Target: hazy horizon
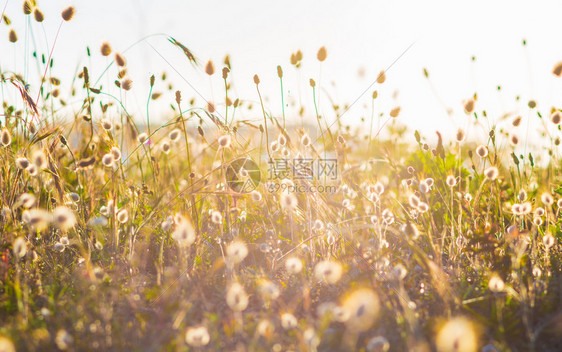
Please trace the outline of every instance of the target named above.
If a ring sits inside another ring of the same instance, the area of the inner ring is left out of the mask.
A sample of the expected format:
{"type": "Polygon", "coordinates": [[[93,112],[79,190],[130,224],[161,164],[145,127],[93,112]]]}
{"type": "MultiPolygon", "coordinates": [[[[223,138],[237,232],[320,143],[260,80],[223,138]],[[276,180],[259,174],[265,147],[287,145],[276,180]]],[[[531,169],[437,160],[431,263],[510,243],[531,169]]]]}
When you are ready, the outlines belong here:
{"type": "MultiPolygon", "coordinates": [[[[401,106],[399,121],[430,136],[437,129],[447,132],[469,127],[461,103],[478,92],[477,111],[486,110],[492,123],[505,113],[536,117],[527,106],[528,100],[540,97],[537,108],[545,114],[562,99],[562,84],[551,75],[552,66],[562,58],[562,49],[551,42],[549,34],[556,33],[557,17],[562,5],[552,1],[528,6],[521,2],[472,2],[461,11],[447,2],[438,1],[422,4],[417,2],[361,1],[351,4],[290,1],[276,4],[248,1],[233,4],[219,2],[151,1],[89,2],[57,1],[38,2],[46,17],[44,27],[28,16],[28,21],[22,21],[20,1],[8,1],[6,11],[19,38],[13,58],[3,58],[2,69],[25,73],[31,84],[32,95],[37,94],[39,71],[30,56],[34,50],[47,55],[55,37],[60,18],[60,10],[69,4],[76,6],[76,20],[63,25],[55,47],[53,75],[68,83],[70,75],[85,65],[89,65],[91,77],[97,77],[111,61],[98,54],[101,43],[108,41],[116,52],[123,52],[134,43],[139,42],[125,53],[133,88],[125,97],[126,108],[141,122],[145,119],[149,77],[166,72],[175,86],[170,93],[158,79],[154,90],[165,93],[157,102],[151,102],[150,113],[154,122],[162,121],[174,99],[174,91],[180,88],[185,99],[194,96],[199,106],[206,107],[203,99],[215,102],[219,113],[224,114],[224,84],[220,73],[225,55],[230,55],[232,70],[229,77],[236,98],[257,102],[258,98],[252,78],[254,74],[260,75],[260,87],[267,109],[277,116],[281,116],[281,97],[276,65],[283,66],[285,103],[297,105],[287,109],[287,117],[299,122],[297,114],[299,102],[305,107],[306,118],[314,122],[314,107],[308,79],[313,78],[319,87],[319,113],[332,122],[335,118],[329,99],[341,106],[357,101],[342,119],[343,123],[359,126],[361,118],[371,119],[371,93],[376,89],[380,95],[375,101],[375,115],[388,113],[395,106],[401,106]],[[180,50],[167,42],[167,36],[172,36],[190,48],[200,61],[200,69],[194,69],[180,50]],[[298,74],[289,61],[290,54],[298,50],[303,51],[303,62],[298,74]],[[402,54],[386,74],[386,83],[369,88],[381,70],[387,68],[402,54]],[[328,58],[320,66],[315,54],[322,45],[327,48],[328,58]],[[213,60],[216,73],[211,79],[203,72],[207,60],[213,60]],[[423,68],[428,68],[431,84],[423,75],[423,68]],[[542,19],[539,23],[528,20],[540,15],[542,19]],[[86,57],[86,45],[91,49],[92,57],[86,57]],[[502,17],[502,26],[496,26],[495,21],[502,17]]],[[[113,66],[100,82],[106,89],[117,90],[113,83],[117,71],[113,66]]],[[[257,121],[262,118],[260,108],[238,117],[257,121]]],[[[1,42],[0,50],[7,52],[14,44],[1,42]]],[[[6,36],[9,27],[2,25],[6,36]]]]}

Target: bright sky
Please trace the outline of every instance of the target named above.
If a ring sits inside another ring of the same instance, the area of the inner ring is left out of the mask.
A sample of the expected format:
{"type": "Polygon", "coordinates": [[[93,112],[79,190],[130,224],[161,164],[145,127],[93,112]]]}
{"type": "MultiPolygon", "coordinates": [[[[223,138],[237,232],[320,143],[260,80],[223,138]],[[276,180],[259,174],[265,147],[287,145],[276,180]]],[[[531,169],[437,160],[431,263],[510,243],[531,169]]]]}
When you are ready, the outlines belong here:
{"type": "MultiPolygon", "coordinates": [[[[262,94],[268,97],[267,109],[281,116],[280,92],[276,66],[281,64],[286,75],[285,92],[288,102],[302,100],[308,114],[306,118],[314,124],[312,95],[308,82],[311,77],[340,105],[353,102],[373,83],[380,71],[388,67],[413,43],[412,47],[388,70],[386,82],[370,89],[343,117],[345,123],[359,124],[361,117],[370,118],[371,94],[374,89],[380,90],[374,109],[387,114],[393,106],[402,106],[399,120],[430,135],[437,129],[452,131],[465,126],[467,119],[462,110],[462,101],[478,91],[477,110],[486,109],[493,120],[505,112],[513,112],[536,120],[536,114],[528,111],[527,100],[537,98],[540,111],[547,115],[552,106],[562,106],[562,79],[556,79],[551,73],[554,64],[562,59],[560,20],[562,1],[529,2],[525,1],[316,1],[288,0],[275,2],[259,0],[230,1],[134,0],[106,0],[88,1],[38,0],[39,6],[46,14],[44,27],[30,20],[35,43],[41,52],[52,43],[60,20],[60,11],[71,3],[76,7],[77,13],[74,20],[63,25],[56,45],[54,75],[64,79],[74,73],[76,68],[89,64],[92,77],[97,77],[109,62],[99,55],[99,45],[107,40],[117,52],[150,34],[166,33],[188,46],[204,65],[209,59],[214,60],[217,73],[210,80],[203,71],[194,70],[180,51],[161,36],[150,37],[147,41],[208,100],[222,101],[224,92],[220,71],[225,53],[231,57],[235,96],[247,100],[258,100],[252,76],[259,73],[262,94]],[[298,81],[296,72],[289,62],[290,54],[298,49],[303,50],[304,62],[298,81]],[[329,58],[321,65],[316,61],[316,52],[322,45],[327,48],[329,58]],[[91,46],[94,57],[88,61],[85,54],[85,45],[91,46]],[[431,86],[422,74],[424,66],[430,71],[431,86]],[[455,111],[451,119],[440,100],[455,111]],[[527,47],[522,46],[522,39],[527,39],[527,47]],[[521,96],[521,102],[514,101],[517,95],[521,96]],[[363,78],[357,73],[364,70],[363,78]]],[[[145,118],[149,75],[166,71],[186,97],[196,94],[148,44],[141,42],[125,54],[134,86],[126,99],[126,105],[140,120],[145,118]]],[[[6,12],[18,33],[17,53],[12,54],[14,45],[5,40],[0,43],[2,69],[16,69],[19,73],[24,69],[26,21],[22,13],[22,1],[9,0],[6,12]]],[[[153,104],[151,112],[153,119],[174,100],[170,92],[159,104],[153,104]]],[[[320,111],[331,121],[335,116],[329,108],[327,94],[320,93],[320,111]]],[[[116,71],[112,70],[101,82],[106,87],[112,86],[116,71]]],[[[31,83],[38,75],[36,65],[31,64],[27,76],[31,83]]],[[[244,117],[254,119],[261,118],[256,110],[244,117]]],[[[165,91],[165,84],[157,83],[156,90],[165,91]]],[[[0,29],[7,38],[8,30],[3,23],[0,29]]],[[[33,49],[33,39],[28,42],[33,49]]]]}

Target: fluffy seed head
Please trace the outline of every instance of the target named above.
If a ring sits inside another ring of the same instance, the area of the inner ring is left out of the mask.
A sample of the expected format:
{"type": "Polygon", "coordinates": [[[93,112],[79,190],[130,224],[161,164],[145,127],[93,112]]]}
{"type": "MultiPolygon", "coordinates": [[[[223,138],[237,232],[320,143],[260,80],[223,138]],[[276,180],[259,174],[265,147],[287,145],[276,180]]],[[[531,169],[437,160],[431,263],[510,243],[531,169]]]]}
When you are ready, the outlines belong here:
{"type": "Polygon", "coordinates": [[[23,11],[25,15],[27,15],[31,14],[33,7],[33,3],[32,5],[31,0],[25,0],[23,4],[23,11]]]}
{"type": "Polygon", "coordinates": [[[464,110],[467,114],[471,114],[474,110],[474,100],[472,99],[468,99],[470,100],[465,101],[464,106],[464,110]]]}
{"type": "Polygon", "coordinates": [[[167,141],[163,141],[161,145],[161,149],[164,153],[168,154],[170,152],[171,148],[171,146],[169,142],[167,141]]]}
{"type": "Polygon", "coordinates": [[[288,273],[295,275],[301,272],[303,268],[303,263],[301,259],[297,257],[289,257],[285,262],[285,267],[288,273]]]}
{"type": "Polygon", "coordinates": [[[102,118],[101,124],[104,129],[104,130],[108,131],[112,129],[113,126],[110,120],[106,118],[104,118],[103,120],[102,118]]]}
{"type": "Polygon", "coordinates": [[[555,244],[555,240],[554,236],[550,233],[547,233],[543,238],[543,243],[547,249],[551,247],[555,244]]]}
{"type": "Polygon", "coordinates": [[[15,257],[20,258],[24,257],[27,251],[27,247],[25,239],[23,237],[19,237],[13,242],[12,246],[12,250],[15,257]]]}
{"type": "Polygon", "coordinates": [[[116,148],[115,146],[111,148],[110,152],[112,155],[114,160],[117,161],[121,159],[122,153],[121,155],[121,151],[117,146],[116,148]]]}
{"type": "Polygon", "coordinates": [[[106,153],[102,158],[102,162],[104,166],[108,167],[112,167],[114,163],[114,159],[112,154],[110,153],[106,153]]]}
{"type": "Polygon", "coordinates": [[[385,82],[386,78],[385,73],[385,71],[381,71],[377,77],[377,83],[381,84],[385,82]]]}
{"type": "Polygon", "coordinates": [[[147,134],[143,132],[144,133],[139,134],[137,138],[137,140],[140,144],[144,144],[148,139],[148,135],[147,134]]]}
{"type": "Polygon", "coordinates": [[[67,194],[71,201],[75,203],[76,203],[80,200],[80,196],[76,193],[74,192],[72,192],[67,194]]]}
{"type": "Polygon", "coordinates": [[[172,142],[177,142],[179,139],[181,135],[181,131],[178,129],[174,129],[169,133],[169,137],[172,142]]]}
{"type": "Polygon", "coordinates": [[[323,260],[318,263],[315,267],[314,271],[316,279],[320,281],[324,281],[329,284],[335,284],[341,277],[343,273],[343,269],[340,263],[334,261],[328,260],[323,260]]]}
{"type": "Polygon", "coordinates": [[[396,107],[394,108],[390,111],[390,115],[393,119],[394,118],[398,117],[399,114],[401,109],[400,107],[396,107]]]}
{"type": "Polygon", "coordinates": [[[327,52],[325,47],[323,45],[318,51],[317,55],[317,59],[321,62],[323,62],[327,57],[327,52]]]}
{"type": "Polygon", "coordinates": [[[226,300],[227,304],[233,311],[237,312],[241,312],[247,308],[249,302],[249,298],[245,291],[244,287],[240,283],[234,282],[236,283],[231,284],[227,291],[226,296],[226,300]]]}
{"type": "Polygon", "coordinates": [[[177,241],[180,247],[187,247],[193,244],[196,238],[195,235],[195,231],[191,222],[186,218],[178,214],[175,218],[176,225],[173,233],[172,238],[177,241]]]}
{"type": "Polygon", "coordinates": [[[3,128],[1,134],[1,144],[5,147],[9,146],[11,143],[11,136],[9,130],[5,128],[3,128]]]}
{"type": "Polygon", "coordinates": [[[201,347],[207,345],[210,341],[210,336],[206,327],[200,326],[202,327],[191,327],[186,330],[185,340],[187,344],[193,347],[201,347]]]}
{"type": "Polygon", "coordinates": [[[32,209],[27,211],[26,221],[31,228],[35,230],[40,232],[46,229],[50,224],[52,220],[51,214],[45,210],[41,209],[32,209]]]}
{"type": "Polygon", "coordinates": [[[418,187],[421,193],[428,193],[430,189],[430,188],[425,180],[421,180],[419,184],[419,187],[418,187]]]}
{"type": "Polygon", "coordinates": [[[521,216],[530,214],[532,210],[532,206],[531,203],[527,202],[526,202],[519,204],[515,204],[512,206],[512,210],[515,215],[521,215],[521,216]]]}
{"type": "Polygon", "coordinates": [[[28,159],[24,157],[18,157],[20,158],[16,158],[15,162],[17,167],[21,170],[24,170],[28,168],[30,164],[30,163],[28,159]]]}
{"type": "Polygon", "coordinates": [[[122,81],[121,86],[125,91],[129,91],[132,87],[133,81],[131,79],[127,78],[126,79],[122,81]]]}
{"type": "Polygon", "coordinates": [[[252,201],[253,200],[257,202],[261,201],[262,197],[261,193],[259,191],[255,190],[251,192],[252,201]]]}
{"type": "Polygon", "coordinates": [[[504,282],[498,275],[494,274],[490,279],[488,285],[489,288],[491,292],[497,293],[501,292],[504,290],[505,286],[504,282]]]}
{"type": "Polygon", "coordinates": [[[496,180],[499,174],[499,172],[497,168],[493,166],[492,166],[488,168],[484,171],[484,173],[485,177],[489,180],[492,181],[496,180]]]}
{"type": "Polygon", "coordinates": [[[374,323],[378,315],[380,304],[377,294],[370,288],[362,288],[353,292],[344,300],[343,305],[344,310],[348,312],[349,316],[346,321],[347,326],[351,331],[362,332],[368,330],[374,323]]]}
{"type": "Polygon", "coordinates": [[[120,53],[116,53],[115,56],[115,61],[119,67],[124,67],[126,64],[126,59],[120,53]]]}
{"type": "Polygon", "coordinates": [[[228,246],[226,250],[227,257],[229,262],[233,264],[237,264],[243,261],[248,254],[248,250],[247,246],[243,242],[235,240],[231,243],[228,246]]]}
{"type": "Polygon", "coordinates": [[[488,148],[486,146],[482,145],[481,145],[477,147],[476,152],[476,153],[479,157],[484,158],[488,155],[488,148]]]}
{"type": "Polygon", "coordinates": [[[535,215],[540,217],[544,216],[545,212],[544,208],[540,207],[538,207],[537,209],[536,207],[534,214],[535,212],[535,215]]]}
{"type": "Polygon", "coordinates": [[[556,76],[558,77],[562,76],[562,62],[558,62],[553,68],[553,69],[552,73],[556,76]]]}
{"type": "Polygon", "coordinates": [[[213,75],[215,71],[213,63],[211,60],[209,60],[206,65],[205,68],[205,72],[210,76],[212,76],[213,75]]]}
{"type": "Polygon", "coordinates": [[[30,176],[34,177],[37,176],[38,172],[38,169],[36,165],[32,164],[26,168],[26,170],[30,176]]]}
{"type": "Polygon", "coordinates": [[[105,42],[101,44],[100,50],[101,54],[106,57],[110,55],[111,55],[112,49],[109,43],[105,42]]]}
{"type": "Polygon", "coordinates": [[[298,202],[296,196],[292,193],[286,192],[282,192],[280,196],[280,203],[282,208],[287,211],[290,212],[296,209],[298,205],[298,202]]]}
{"type": "Polygon", "coordinates": [[[9,32],[9,37],[8,37],[10,42],[12,43],[16,43],[18,39],[16,31],[13,29],[12,28],[9,32]]]}
{"type": "Polygon", "coordinates": [[[521,202],[525,201],[527,199],[527,195],[526,191],[522,189],[518,194],[518,200],[521,202]]]}
{"type": "Polygon", "coordinates": [[[384,209],[382,213],[383,220],[387,226],[393,223],[394,221],[394,216],[392,212],[388,209],[384,209]]]}
{"type": "Polygon", "coordinates": [[[274,300],[278,298],[280,294],[280,290],[276,284],[269,280],[265,279],[259,283],[259,291],[263,298],[267,300],[274,300]]]}
{"type": "Polygon", "coordinates": [[[222,224],[222,216],[221,212],[217,211],[213,211],[211,214],[211,221],[215,224],[219,225],[222,224]]]}
{"type": "Polygon", "coordinates": [[[562,113],[559,111],[555,111],[551,116],[551,122],[558,125],[562,120],[562,113]]]}
{"type": "Polygon", "coordinates": [[[281,314],[281,324],[283,328],[283,329],[288,330],[293,329],[297,327],[298,322],[296,318],[293,314],[289,313],[285,313],[281,314]]]}
{"type": "Polygon", "coordinates": [[[69,6],[69,7],[62,11],[61,15],[64,21],[68,21],[67,22],[71,20],[75,14],[75,10],[73,6],[69,6]]]}
{"type": "Polygon", "coordinates": [[[129,218],[128,217],[128,213],[127,209],[121,209],[117,214],[117,220],[121,223],[125,223],[127,222],[129,218]]]}
{"type": "Polygon", "coordinates": [[[229,147],[231,143],[231,139],[230,135],[224,135],[218,138],[218,143],[221,148],[227,148],[229,147]]]}
{"type": "Polygon", "coordinates": [[[388,352],[390,348],[390,345],[389,340],[382,336],[377,336],[372,338],[367,342],[366,350],[369,352],[388,352]]]}
{"type": "Polygon", "coordinates": [[[512,146],[515,146],[519,144],[519,138],[515,135],[511,135],[510,138],[510,142],[512,146]]]}
{"type": "Polygon", "coordinates": [[[458,129],[456,134],[456,138],[457,142],[461,142],[464,141],[465,137],[465,134],[463,130],[462,129],[458,129]]]}
{"type": "Polygon", "coordinates": [[[478,349],[478,336],[473,323],[465,317],[458,317],[450,320],[446,323],[443,326],[439,331],[436,338],[436,343],[437,351],[442,352],[476,352],[478,349]]]}
{"type": "Polygon", "coordinates": [[[411,194],[409,197],[409,202],[410,206],[415,208],[416,207],[419,205],[420,201],[420,200],[415,194],[411,194]]]}
{"type": "Polygon", "coordinates": [[[521,206],[521,204],[516,203],[511,206],[511,209],[514,215],[522,215],[521,206]]]}
{"type": "Polygon", "coordinates": [[[36,200],[35,196],[31,194],[27,193],[22,193],[18,199],[18,203],[17,204],[22,206],[24,208],[28,209],[32,207],[35,204],[36,200]]]}
{"type": "Polygon", "coordinates": [[[38,149],[33,152],[31,156],[31,160],[34,165],[40,170],[41,170],[47,167],[47,158],[43,152],[43,151],[38,149]]]}
{"type": "Polygon", "coordinates": [[[455,177],[453,175],[449,175],[446,180],[446,184],[450,187],[454,187],[455,186],[457,182],[455,177]]]}
{"type": "Polygon", "coordinates": [[[554,199],[552,195],[550,193],[546,192],[541,195],[541,199],[542,203],[546,205],[546,206],[550,206],[554,203],[554,199]]]}
{"type": "Polygon", "coordinates": [[[167,231],[171,229],[171,228],[174,223],[173,217],[172,216],[168,216],[168,218],[164,221],[161,223],[161,227],[163,231],[167,231]]]}
{"type": "Polygon", "coordinates": [[[53,218],[55,225],[61,229],[62,231],[66,231],[74,227],[76,223],[76,218],[73,212],[68,207],[64,206],[58,206],[53,213],[53,218]]]}

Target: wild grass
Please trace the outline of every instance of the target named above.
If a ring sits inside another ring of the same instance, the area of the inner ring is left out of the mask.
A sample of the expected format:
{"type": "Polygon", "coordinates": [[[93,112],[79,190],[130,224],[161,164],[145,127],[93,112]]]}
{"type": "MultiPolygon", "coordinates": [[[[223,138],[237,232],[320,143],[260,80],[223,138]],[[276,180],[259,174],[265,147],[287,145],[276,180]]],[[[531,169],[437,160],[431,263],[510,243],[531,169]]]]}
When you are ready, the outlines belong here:
{"type": "MultiPolygon", "coordinates": [[[[559,153],[561,112],[555,107],[544,117],[530,101],[529,114],[545,128],[534,152],[523,155],[517,149],[524,131],[519,116],[506,115],[504,126],[491,125],[475,94],[463,106],[470,128],[486,130],[487,139],[468,141],[464,129],[447,139],[439,134],[437,143],[400,125],[399,106],[389,111],[375,111],[376,90],[372,94],[372,118],[356,129],[338,122],[331,126],[315,105],[321,93],[314,78],[303,91],[313,94],[315,107],[296,106],[307,124],[293,123],[283,99],[282,116],[273,116],[262,99],[259,76],[253,77],[260,106],[253,119],[238,117],[255,112],[251,103],[231,90],[229,57],[223,62],[224,104],[199,104],[175,90],[165,75],[151,77],[146,116],[132,116],[127,110],[126,93],[135,88],[127,73],[127,54],[114,53],[110,43],[102,43],[100,50],[87,53],[112,58],[118,95],[92,79],[87,65],[78,71],[70,97],[59,91],[60,80],[50,75],[52,53],[36,53],[43,77],[36,100],[30,95],[24,74],[1,72],[3,90],[17,93],[15,100],[4,94],[0,147],[0,319],[0,351],[160,350],[289,351],[553,351],[562,349],[562,290],[560,254],[562,192],[559,153]],[[148,113],[151,101],[168,98],[174,117],[158,125],[148,113]],[[336,161],[337,178],[316,174],[308,178],[312,166],[328,157],[336,161]],[[82,102],[72,115],[62,118],[58,112],[70,100],[82,102]],[[231,181],[257,181],[257,188],[238,192],[231,181]],[[253,159],[259,168],[228,166],[241,157],[253,159]],[[276,179],[271,164],[290,173],[276,179]],[[168,95],[158,89],[169,84],[168,95]],[[407,143],[413,133],[417,143],[407,143]]],[[[24,13],[39,23],[46,19],[33,0],[24,1],[24,13]]],[[[193,53],[185,45],[169,37],[196,69],[201,70],[193,53]]],[[[300,51],[291,55],[291,70],[298,70],[304,54],[300,51]]],[[[74,9],[64,9],[59,30],[73,17],[74,9]]],[[[323,47],[317,53],[318,65],[330,57],[323,47]]],[[[204,68],[209,77],[216,74],[212,60],[204,68]]],[[[276,68],[283,97],[283,68],[276,68]]],[[[384,89],[385,73],[380,72],[377,89],[384,89]]],[[[8,39],[18,45],[17,34],[9,30],[8,39]]],[[[342,108],[334,104],[333,116],[341,116],[342,108]]],[[[560,77],[562,64],[557,64],[552,73],[560,77]]],[[[3,23],[9,25],[9,18],[3,13],[3,23]]],[[[114,72],[106,68],[101,77],[114,72]]]]}

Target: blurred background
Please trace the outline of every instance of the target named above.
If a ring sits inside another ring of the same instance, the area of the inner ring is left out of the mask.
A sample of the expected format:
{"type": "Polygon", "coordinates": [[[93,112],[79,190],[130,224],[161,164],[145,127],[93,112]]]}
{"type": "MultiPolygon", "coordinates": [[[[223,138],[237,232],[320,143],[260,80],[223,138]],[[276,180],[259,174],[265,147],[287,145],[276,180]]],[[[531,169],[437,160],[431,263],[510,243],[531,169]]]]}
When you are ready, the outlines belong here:
{"type": "MultiPolygon", "coordinates": [[[[176,88],[182,90],[185,99],[197,95],[196,103],[203,107],[207,105],[201,97],[216,104],[218,112],[224,114],[224,85],[221,75],[224,57],[228,54],[232,65],[231,78],[234,97],[249,101],[259,101],[252,76],[257,73],[261,80],[260,89],[266,100],[266,108],[277,116],[281,116],[281,97],[276,65],[284,68],[284,90],[288,118],[301,124],[298,112],[301,103],[305,107],[304,122],[315,123],[313,102],[309,79],[313,78],[319,88],[319,110],[331,123],[335,118],[331,102],[343,106],[357,101],[341,118],[345,125],[360,126],[362,117],[366,122],[381,113],[386,117],[392,107],[401,106],[399,121],[426,134],[439,129],[447,133],[468,125],[469,119],[463,111],[463,101],[478,93],[476,111],[486,110],[490,126],[506,113],[521,114],[532,130],[537,113],[526,106],[530,99],[537,99],[539,111],[548,116],[551,106],[562,106],[562,81],[551,74],[553,66],[562,59],[559,18],[562,8],[562,2],[486,1],[293,1],[269,2],[257,0],[232,1],[136,0],[102,0],[92,1],[38,0],[38,6],[46,15],[42,25],[22,13],[22,0],[1,0],[1,5],[12,22],[11,26],[1,25],[0,62],[2,70],[23,73],[31,85],[31,95],[36,97],[41,70],[31,56],[33,51],[47,54],[53,43],[61,20],[60,13],[67,5],[74,5],[77,13],[72,21],[63,24],[54,50],[52,75],[60,78],[68,91],[73,77],[84,65],[89,65],[91,77],[98,78],[112,59],[100,56],[99,48],[103,41],[110,43],[114,51],[124,53],[134,88],[123,97],[127,108],[139,120],[145,120],[150,75],[165,72],[174,84],[173,91],[168,91],[166,83],[158,79],[154,90],[166,93],[150,106],[151,120],[163,121],[169,118],[176,88]],[[167,41],[166,35],[172,36],[192,50],[201,63],[200,69],[194,69],[180,50],[167,41]],[[300,49],[303,54],[302,66],[298,71],[290,63],[290,55],[300,49]],[[315,57],[321,45],[327,48],[327,58],[321,65],[315,57]],[[214,61],[215,73],[211,78],[205,74],[204,67],[208,59],[214,61]],[[372,85],[380,71],[388,68],[385,83],[372,85]],[[7,41],[9,28],[16,29],[19,40],[14,44],[7,41]],[[372,106],[372,91],[377,89],[378,97],[372,106]],[[423,68],[429,71],[429,80],[424,77],[423,68]],[[90,47],[92,56],[86,56],[86,46],[90,47]]],[[[116,68],[112,67],[100,80],[105,89],[115,90],[116,68]]],[[[261,109],[239,113],[238,118],[261,120],[261,109]]],[[[61,119],[70,111],[60,110],[61,119]]]]}

